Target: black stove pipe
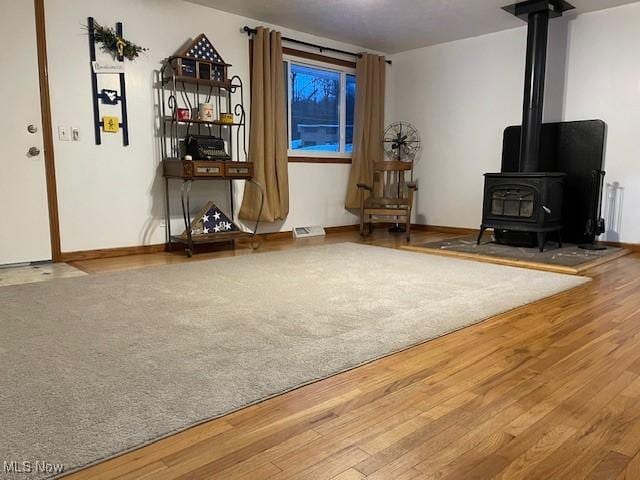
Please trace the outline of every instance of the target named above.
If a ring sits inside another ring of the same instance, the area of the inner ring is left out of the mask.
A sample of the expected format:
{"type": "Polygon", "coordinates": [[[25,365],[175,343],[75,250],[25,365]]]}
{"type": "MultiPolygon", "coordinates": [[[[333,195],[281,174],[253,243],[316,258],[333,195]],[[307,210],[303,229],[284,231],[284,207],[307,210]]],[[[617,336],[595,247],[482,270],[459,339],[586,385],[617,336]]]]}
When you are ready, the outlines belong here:
{"type": "Polygon", "coordinates": [[[540,138],[542,125],[546,62],[549,15],[549,9],[530,13],[528,17],[527,48],[526,57],[522,128],[519,170],[523,172],[539,172],[539,158],[541,145],[540,138]]]}

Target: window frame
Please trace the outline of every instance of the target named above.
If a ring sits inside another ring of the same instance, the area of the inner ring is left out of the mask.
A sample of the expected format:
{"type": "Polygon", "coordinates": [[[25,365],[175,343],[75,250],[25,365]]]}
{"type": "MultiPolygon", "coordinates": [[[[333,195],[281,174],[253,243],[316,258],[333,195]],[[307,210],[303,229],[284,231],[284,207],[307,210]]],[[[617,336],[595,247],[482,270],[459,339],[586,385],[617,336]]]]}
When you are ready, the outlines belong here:
{"type": "Polygon", "coordinates": [[[352,152],[345,152],[346,138],[346,83],[347,75],[356,75],[355,63],[302,51],[298,51],[284,48],[283,57],[287,70],[287,143],[289,162],[337,163],[351,163],[352,152]],[[340,73],[339,126],[340,130],[339,139],[339,152],[330,152],[290,149],[291,141],[291,86],[290,77],[292,64],[311,67],[340,73]]]}

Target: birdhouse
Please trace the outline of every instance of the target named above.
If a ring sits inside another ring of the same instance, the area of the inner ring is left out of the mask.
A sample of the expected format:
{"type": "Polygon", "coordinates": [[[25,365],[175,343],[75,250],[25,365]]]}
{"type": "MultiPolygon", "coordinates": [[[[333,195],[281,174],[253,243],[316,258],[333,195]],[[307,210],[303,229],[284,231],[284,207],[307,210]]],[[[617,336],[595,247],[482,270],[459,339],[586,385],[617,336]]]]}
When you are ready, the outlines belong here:
{"type": "Polygon", "coordinates": [[[202,80],[224,83],[228,83],[228,69],[231,65],[226,63],[204,34],[200,34],[196,39],[174,57],[177,61],[176,65],[177,75],[202,80]]]}

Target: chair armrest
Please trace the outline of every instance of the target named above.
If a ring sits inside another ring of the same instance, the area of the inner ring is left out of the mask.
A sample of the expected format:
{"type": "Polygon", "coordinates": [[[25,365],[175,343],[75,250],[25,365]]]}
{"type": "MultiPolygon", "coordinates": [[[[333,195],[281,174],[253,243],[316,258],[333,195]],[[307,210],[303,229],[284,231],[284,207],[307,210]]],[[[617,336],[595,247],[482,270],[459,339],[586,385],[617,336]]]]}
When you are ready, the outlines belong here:
{"type": "Polygon", "coordinates": [[[364,189],[370,191],[372,191],[372,186],[371,186],[367,184],[362,183],[358,183],[357,186],[360,189],[364,189]]]}
{"type": "Polygon", "coordinates": [[[411,182],[407,182],[406,184],[408,188],[415,191],[416,190],[418,190],[417,183],[418,182],[413,181],[411,182]]]}

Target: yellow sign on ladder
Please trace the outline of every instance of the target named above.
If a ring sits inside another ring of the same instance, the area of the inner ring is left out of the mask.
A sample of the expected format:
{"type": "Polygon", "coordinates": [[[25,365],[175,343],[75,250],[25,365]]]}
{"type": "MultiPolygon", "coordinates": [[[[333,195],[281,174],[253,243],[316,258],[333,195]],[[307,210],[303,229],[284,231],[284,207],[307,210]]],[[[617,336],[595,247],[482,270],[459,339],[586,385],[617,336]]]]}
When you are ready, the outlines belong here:
{"type": "Polygon", "coordinates": [[[115,116],[104,116],[102,120],[103,126],[103,132],[116,133],[119,131],[119,118],[115,116]]]}

